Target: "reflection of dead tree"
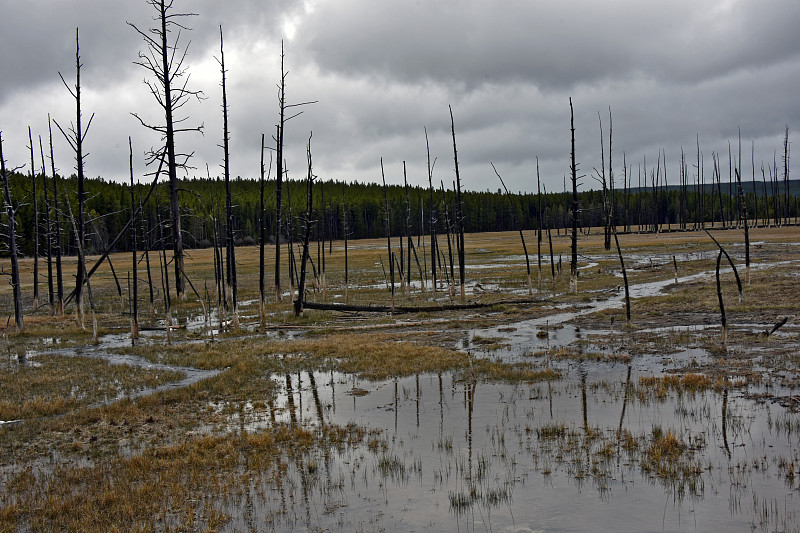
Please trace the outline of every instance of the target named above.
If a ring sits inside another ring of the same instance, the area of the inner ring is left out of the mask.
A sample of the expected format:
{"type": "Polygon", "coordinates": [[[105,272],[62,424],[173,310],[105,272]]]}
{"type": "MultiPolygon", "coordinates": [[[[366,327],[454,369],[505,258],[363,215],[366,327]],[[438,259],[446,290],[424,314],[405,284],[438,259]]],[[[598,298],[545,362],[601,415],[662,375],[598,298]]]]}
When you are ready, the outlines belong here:
{"type": "MultiPolygon", "coordinates": [[[[2,175],[5,199],[5,208],[8,219],[8,235],[9,251],[12,269],[11,274],[11,282],[13,294],[15,317],[15,322],[17,330],[24,330],[24,323],[18,261],[18,252],[16,240],[16,210],[12,203],[8,180],[8,174],[5,167],[5,162],[2,151],[2,132],[0,132],[0,172],[2,175]]],[[[22,167],[18,167],[10,171],[13,172],[22,167]]]]}

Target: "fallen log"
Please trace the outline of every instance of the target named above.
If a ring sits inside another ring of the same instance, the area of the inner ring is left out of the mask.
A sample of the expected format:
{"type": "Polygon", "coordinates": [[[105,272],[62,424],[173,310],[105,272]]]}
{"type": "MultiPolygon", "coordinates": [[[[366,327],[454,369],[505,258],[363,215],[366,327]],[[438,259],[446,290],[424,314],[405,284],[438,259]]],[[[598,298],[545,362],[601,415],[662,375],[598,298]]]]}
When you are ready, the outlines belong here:
{"type": "Polygon", "coordinates": [[[304,302],[303,306],[307,309],[330,311],[355,312],[390,313],[394,312],[399,313],[435,312],[488,308],[499,305],[535,304],[550,301],[549,297],[539,299],[529,299],[507,300],[492,302],[475,302],[464,304],[455,304],[435,306],[401,306],[357,305],[334,303],[304,302]]]}

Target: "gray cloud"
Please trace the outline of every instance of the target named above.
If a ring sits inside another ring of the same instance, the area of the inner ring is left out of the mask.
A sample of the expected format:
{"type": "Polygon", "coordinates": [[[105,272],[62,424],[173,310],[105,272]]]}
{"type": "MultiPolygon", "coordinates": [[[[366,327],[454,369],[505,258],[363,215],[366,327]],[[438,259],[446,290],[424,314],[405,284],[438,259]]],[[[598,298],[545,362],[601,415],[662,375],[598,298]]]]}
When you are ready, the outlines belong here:
{"type": "MultiPolygon", "coordinates": [[[[800,123],[800,104],[793,91],[800,77],[800,4],[789,0],[762,2],[716,0],[657,3],[628,0],[557,2],[446,0],[412,2],[397,0],[284,0],[280,2],[175,0],[176,9],[197,12],[183,41],[192,41],[187,61],[193,88],[203,90],[208,99],[185,107],[192,124],[205,123],[204,135],[182,135],[179,149],[195,153],[196,175],[219,174],[221,126],[217,25],[224,24],[228,75],[233,175],[257,176],[260,134],[273,135],[277,118],[280,38],[285,37],[288,76],[287,96],[291,102],[319,100],[287,126],[287,157],[291,178],[304,175],[306,141],[312,129],[315,170],[324,179],[380,180],[379,159],[383,157],[390,181],[402,182],[402,161],[406,161],[410,183],[426,184],[424,126],[428,131],[432,156],[437,158],[435,180],[452,181],[453,168],[448,105],[453,106],[463,181],[469,189],[495,190],[499,184],[488,163],[493,161],[511,189],[534,190],[536,157],[549,190],[560,190],[569,155],[569,96],[574,100],[578,155],[586,187],[596,185],[589,175],[599,163],[599,111],[607,128],[608,106],[613,111],[615,173],[620,177],[623,151],[633,167],[666,151],[671,180],[676,180],[680,148],[694,154],[696,134],[707,161],[712,151],[725,152],[740,130],[747,147],[754,140],[757,160],[771,160],[785,126],[800,123]]],[[[126,20],[146,28],[153,14],[143,0],[117,2],[34,0],[8,4],[0,21],[0,60],[9,74],[0,78],[0,125],[7,159],[15,165],[27,161],[27,125],[45,136],[47,112],[66,125],[74,115],[73,105],[56,72],[73,80],[75,27],[80,25],[85,115],[97,113],[87,141],[89,174],[124,180],[127,175],[127,136],[133,136],[138,172],[143,172],[142,152],[161,142],[129,115],[133,110],[158,123],[159,110],[141,82],[146,73],[131,63],[144,45],[126,20]]],[[[56,138],[56,164],[66,171],[73,166],[64,142],[56,138]]]]}

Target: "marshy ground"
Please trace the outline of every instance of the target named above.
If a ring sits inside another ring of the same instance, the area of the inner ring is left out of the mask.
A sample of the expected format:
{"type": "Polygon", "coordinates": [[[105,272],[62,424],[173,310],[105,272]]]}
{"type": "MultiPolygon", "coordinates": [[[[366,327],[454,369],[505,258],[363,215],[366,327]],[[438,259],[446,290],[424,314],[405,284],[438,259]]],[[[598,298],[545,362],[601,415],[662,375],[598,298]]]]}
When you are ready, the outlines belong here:
{"type": "MultiPolygon", "coordinates": [[[[602,235],[581,235],[578,293],[569,294],[568,238],[554,235],[554,258],[563,257],[563,273],[552,278],[546,237],[542,244],[542,277],[539,285],[535,233],[526,234],[532,269],[531,294],[518,233],[466,235],[466,300],[489,305],[476,309],[396,314],[308,310],[294,318],[288,289],[280,303],[269,297],[262,325],[258,302],[258,248],[238,248],[240,297],[239,330],[214,307],[208,321],[195,297],[174,307],[167,339],[163,302],[157,293],[153,315],[140,265],[141,335],[131,346],[127,294],[121,298],[106,266],[92,278],[101,334],[94,344],[88,312],[84,331],[71,316],[51,317],[47,306],[27,313],[24,333],[6,326],[0,343],[0,448],[0,531],[376,531],[711,530],[800,531],[800,411],[799,383],[800,228],[751,228],[751,270],[746,281],[742,230],[714,231],[735,261],[745,286],[741,303],[732,271],[720,275],[729,330],[723,342],[714,273],[718,248],[703,232],[619,235],[631,287],[631,322],[626,324],[621,274],[616,251],[602,250],[602,235]],[[785,317],[787,323],[770,335],[764,334],[785,317]]],[[[344,293],[344,243],[326,244],[326,288],[310,286],[309,301],[385,306],[391,301],[380,260],[386,240],[348,243],[349,287],[344,293]]],[[[445,281],[434,295],[428,278],[424,291],[415,266],[409,290],[396,286],[396,305],[427,307],[461,302],[445,281]]],[[[215,294],[211,250],[197,250],[187,260],[187,273],[201,294],[215,294]]],[[[32,295],[31,260],[23,261],[23,294],[32,295]]],[[[112,257],[118,274],[131,271],[130,254],[112,257]]],[[[2,288],[0,306],[12,315],[10,289],[2,288]]]]}

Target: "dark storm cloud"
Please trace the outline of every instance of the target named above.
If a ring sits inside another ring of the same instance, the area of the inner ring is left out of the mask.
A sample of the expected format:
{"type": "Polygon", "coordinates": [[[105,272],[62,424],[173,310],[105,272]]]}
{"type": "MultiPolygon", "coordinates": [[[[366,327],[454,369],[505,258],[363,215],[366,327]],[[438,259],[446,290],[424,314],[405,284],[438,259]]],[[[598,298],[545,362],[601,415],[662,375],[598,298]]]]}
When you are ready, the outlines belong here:
{"type": "MultiPolygon", "coordinates": [[[[175,0],[176,9],[199,13],[188,20],[182,43],[191,43],[187,60],[191,87],[205,92],[206,101],[189,103],[185,109],[189,125],[205,124],[204,135],[182,135],[178,149],[195,154],[193,175],[219,174],[221,131],[218,24],[224,24],[233,174],[253,178],[258,175],[259,141],[264,132],[270,145],[277,118],[280,40],[285,38],[289,102],[319,101],[287,125],[287,157],[291,178],[304,174],[305,145],[312,130],[315,172],[323,178],[380,181],[379,159],[384,158],[388,181],[402,182],[402,161],[406,161],[410,184],[427,184],[424,126],[428,131],[431,154],[437,161],[433,179],[450,183],[454,177],[448,104],[454,111],[462,178],[467,188],[495,190],[499,184],[489,164],[493,161],[511,189],[535,190],[536,157],[548,190],[560,190],[569,159],[569,96],[574,100],[578,155],[586,187],[597,186],[590,175],[599,162],[599,111],[606,127],[609,105],[614,117],[615,174],[621,175],[622,152],[634,167],[643,161],[654,162],[660,149],[666,151],[671,181],[676,179],[681,147],[693,154],[697,134],[707,160],[713,151],[727,153],[727,141],[735,141],[740,127],[745,144],[756,141],[756,160],[771,160],[785,126],[800,124],[800,101],[795,96],[800,70],[800,2],[785,0],[750,2],[740,0],[656,2],[634,1],[522,1],[482,2],[475,0],[282,0],[278,2],[175,0]]],[[[144,44],[126,21],[148,28],[154,13],[144,0],[8,2],[0,19],[2,75],[0,79],[0,120],[7,160],[16,164],[26,161],[27,126],[46,135],[46,112],[68,125],[75,109],[56,72],[73,82],[75,26],[81,26],[85,115],[97,113],[87,142],[89,174],[124,180],[127,175],[127,136],[133,136],[137,172],[144,172],[141,154],[161,142],[129,115],[132,110],[159,124],[159,109],[142,82],[147,72],[132,64],[144,44]]],[[[62,138],[55,139],[58,167],[68,171],[73,164],[62,138]]]]}
{"type": "Polygon", "coordinates": [[[319,5],[298,36],[320,68],[349,75],[375,76],[406,83],[430,80],[471,87],[487,82],[499,83],[525,81],[548,90],[642,74],[665,80],[690,83],[722,75],[733,70],[779,62],[800,52],[800,35],[795,28],[800,16],[800,4],[789,0],[769,1],[769,6],[755,2],[644,2],[640,0],[545,2],[460,0],[433,2],[342,0],[319,5]]]}

